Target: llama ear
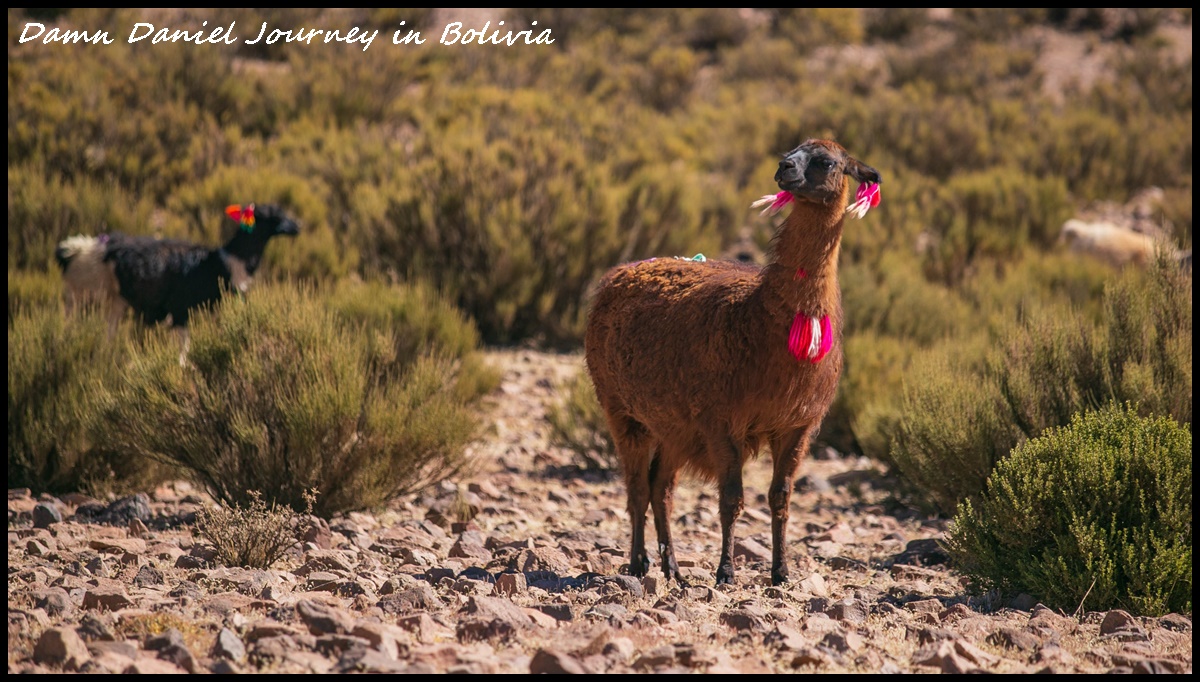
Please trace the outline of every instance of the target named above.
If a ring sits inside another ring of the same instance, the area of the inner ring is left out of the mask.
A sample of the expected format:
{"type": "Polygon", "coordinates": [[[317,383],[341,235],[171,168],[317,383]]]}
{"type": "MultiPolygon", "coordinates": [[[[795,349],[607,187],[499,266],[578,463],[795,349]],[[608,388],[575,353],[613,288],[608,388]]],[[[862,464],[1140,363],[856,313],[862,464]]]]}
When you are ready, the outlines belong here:
{"type": "Polygon", "coordinates": [[[881,177],[879,172],[875,169],[863,163],[852,157],[848,157],[845,172],[862,184],[877,184],[881,183],[881,177]]]}

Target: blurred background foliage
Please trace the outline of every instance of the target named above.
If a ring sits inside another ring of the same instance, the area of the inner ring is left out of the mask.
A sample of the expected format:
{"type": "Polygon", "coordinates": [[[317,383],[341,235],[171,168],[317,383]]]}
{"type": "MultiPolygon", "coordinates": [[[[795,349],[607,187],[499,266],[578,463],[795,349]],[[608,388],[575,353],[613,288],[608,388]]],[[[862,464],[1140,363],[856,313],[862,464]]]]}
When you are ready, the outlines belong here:
{"type": "MultiPolygon", "coordinates": [[[[220,209],[228,203],[277,202],[287,206],[303,226],[299,239],[270,247],[259,279],[300,281],[311,292],[334,292],[336,310],[356,307],[339,283],[348,279],[427,286],[468,315],[483,342],[578,349],[592,283],[615,263],[654,256],[721,252],[745,234],[765,248],[774,227],[747,205],[775,187],[771,179],[780,154],[809,137],[831,137],[883,173],[883,205],[845,230],[842,265],[846,327],[846,372],[821,438],[829,445],[890,460],[894,439],[923,426],[904,423],[906,405],[970,405],[986,413],[969,439],[989,428],[1028,436],[1010,414],[1019,396],[1040,428],[1051,410],[1027,388],[1054,364],[997,375],[994,354],[1039,358],[1033,324],[1110,329],[1102,320],[1119,296],[1145,297],[1128,281],[1103,298],[1119,272],[1058,245],[1061,223],[1097,201],[1123,203],[1150,185],[1163,189],[1149,217],[1182,248],[1191,248],[1192,144],[1191,11],[1150,9],[556,9],[507,10],[306,9],[8,10],[10,348],[15,295],[50,304],[54,243],[71,234],[118,230],[220,243],[229,234],[220,209]],[[194,31],[204,19],[250,40],[263,20],[272,28],[380,29],[371,49],[341,44],[216,45],[125,43],[135,21],[194,31]],[[478,29],[487,19],[518,31],[534,22],[553,31],[554,45],[448,46],[436,42],[448,20],[478,29]],[[110,31],[112,46],[17,43],[26,20],[64,28],[110,31]],[[424,46],[391,44],[401,21],[427,38],[424,46]],[[919,394],[923,386],[946,386],[935,400],[919,394]]],[[[1185,348],[1131,351],[1137,372],[1103,378],[1123,396],[1142,383],[1178,376],[1185,348]]],[[[1078,350],[1107,368],[1110,350],[1078,350]]],[[[359,306],[365,317],[403,314],[359,306]]]]}

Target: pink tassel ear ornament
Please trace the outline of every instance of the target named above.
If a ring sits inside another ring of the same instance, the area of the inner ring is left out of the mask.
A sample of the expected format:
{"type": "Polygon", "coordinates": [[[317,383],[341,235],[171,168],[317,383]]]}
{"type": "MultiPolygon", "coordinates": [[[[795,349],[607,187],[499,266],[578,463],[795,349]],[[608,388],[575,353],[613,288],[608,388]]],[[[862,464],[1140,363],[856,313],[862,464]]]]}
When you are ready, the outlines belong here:
{"type": "Polygon", "coordinates": [[[878,206],[881,199],[879,183],[862,183],[857,192],[856,201],[847,207],[846,212],[849,216],[861,219],[865,216],[869,209],[878,206]]]}
{"type": "Polygon", "coordinates": [[[782,191],[773,195],[766,195],[751,204],[751,208],[757,208],[764,207],[759,215],[773,215],[777,213],[788,204],[795,200],[793,196],[789,191],[782,191]]]}

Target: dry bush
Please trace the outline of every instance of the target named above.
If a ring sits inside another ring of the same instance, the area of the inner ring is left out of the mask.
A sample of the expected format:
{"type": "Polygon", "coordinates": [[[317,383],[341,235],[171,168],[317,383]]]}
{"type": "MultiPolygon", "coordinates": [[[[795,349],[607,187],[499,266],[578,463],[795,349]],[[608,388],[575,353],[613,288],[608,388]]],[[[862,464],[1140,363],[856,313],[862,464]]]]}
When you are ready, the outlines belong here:
{"type": "Polygon", "coordinates": [[[275,503],[267,505],[258,491],[248,491],[249,501],[245,507],[239,505],[207,507],[198,514],[195,529],[200,536],[211,544],[220,563],[227,566],[268,569],[301,541],[308,529],[317,490],[303,492],[302,498],[306,504],[303,515],[289,507],[275,503]]]}

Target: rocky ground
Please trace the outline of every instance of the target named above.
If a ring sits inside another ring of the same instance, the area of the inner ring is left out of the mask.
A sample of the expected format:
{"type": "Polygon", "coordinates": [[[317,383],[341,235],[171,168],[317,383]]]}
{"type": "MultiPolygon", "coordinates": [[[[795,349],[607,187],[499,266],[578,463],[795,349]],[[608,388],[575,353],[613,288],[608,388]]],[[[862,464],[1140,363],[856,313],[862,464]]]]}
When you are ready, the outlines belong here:
{"type": "Polygon", "coordinates": [[[739,567],[735,586],[713,587],[720,538],[714,489],[686,482],[678,492],[674,527],[679,561],[689,586],[664,581],[656,567],[645,580],[620,575],[629,544],[624,492],[619,480],[574,468],[570,455],[549,446],[544,414],[558,384],[580,368],[580,357],[500,350],[491,357],[505,369],[504,381],[491,403],[493,427],[478,448],[476,472],[376,515],[354,513],[312,530],[304,544],[269,571],[215,566],[211,549],[194,537],[190,525],[207,498],[183,482],[130,498],[102,503],[80,495],[34,498],[25,490],[10,490],[8,538],[9,672],[45,672],[701,672],[1192,672],[1191,615],[1141,619],[1122,612],[1066,614],[1043,607],[1030,598],[972,594],[946,566],[937,542],[946,526],[891,501],[892,482],[871,462],[820,451],[804,466],[794,499],[790,525],[793,585],[769,587],[770,532],[765,495],[770,471],[759,461],[746,472],[746,510],[737,525],[739,567]]]}

